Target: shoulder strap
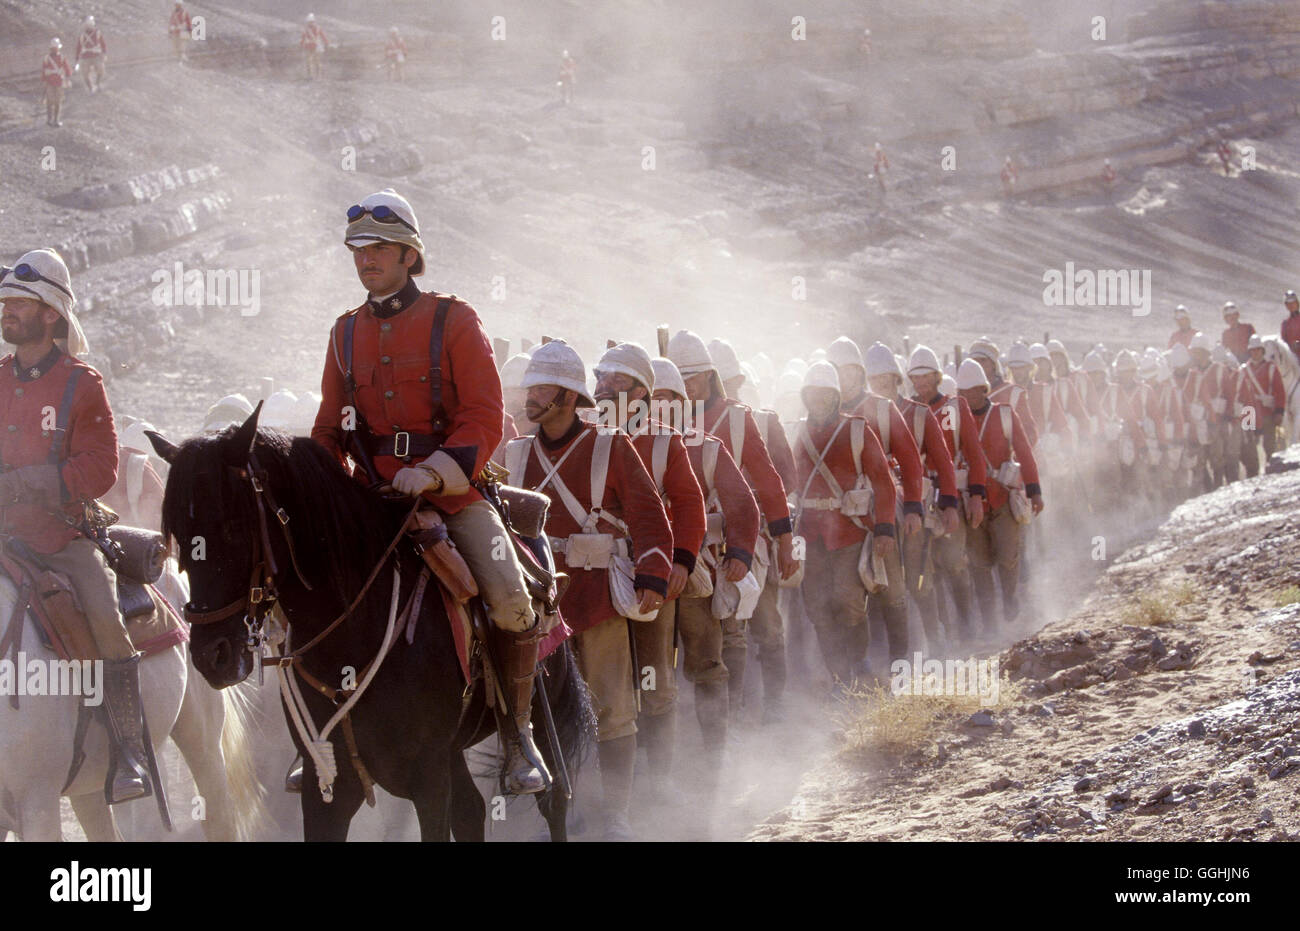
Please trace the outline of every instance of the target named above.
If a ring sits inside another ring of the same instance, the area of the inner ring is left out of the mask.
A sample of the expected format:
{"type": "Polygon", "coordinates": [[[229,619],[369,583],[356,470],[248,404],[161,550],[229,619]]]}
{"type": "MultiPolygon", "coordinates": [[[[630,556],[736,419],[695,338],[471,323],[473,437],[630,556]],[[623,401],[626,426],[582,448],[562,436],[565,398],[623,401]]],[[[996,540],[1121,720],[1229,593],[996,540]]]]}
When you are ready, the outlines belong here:
{"type": "Polygon", "coordinates": [[[431,383],[432,401],[432,426],[434,433],[443,433],[447,427],[445,410],[442,399],[442,352],[447,315],[455,295],[438,297],[431,330],[429,347],[430,361],[429,379],[431,383]]]}
{"type": "Polygon", "coordinates": [[[889,412],[890,403],[887,399],[879,398],[876,405],[876,418],[882,447],[886,456],[891,455],[891,418],[889,412]]]}
{"type": "Polygon", "coordinates": [[[960,405],[956,399],[951,399],[947,406],[951,413],[952,419],[952,429],[954,440],[954,445],[957,455],[961,455],[961,426],[962,420],[960,416],[960,405]]]}
{"type": "Polygon", "coordinates": [[[720,441],[712,437],[706,437],[702,452],[703,476],[706,493],[713,492],[715,485],[715,474],[719,453],[720,441]]]}
{"type": "Polygon", "coordinates": [[[864,449],[865,441],[865,421],[854,417],[850,422],[850,430],[851,452],[853,457],[855,472],[858,478],[862,477],[861,457],[864,449]]]}
{"type": "Polygon", "coordinates": [[[745,409],[731,405],[729,409],[729,427],[732,444],[732,453],[737,465],[741,466],[745,441],[745,409]]]}
{"type": "Polygon", "coordinates": [[[927,421],[926,416],[928,409],[926,405],[918,403],[914,406],[913,426],[913,430],[917,445],[920,450],[924,449],[926,426],[927,421]]]}
{"type": "Polygon", "coordinates": [[[591,467],[591,509],[593,513],[601,509],[607,481],[610,453],[614,432],[596,432],[591,467]]]}
{"type": "Polygon", "coordinates": [[[344,375],[345,387],[348,397],[348,401],[355,409],[355,390],[356,386],[353,374],[353,342],[356,319],[356,314],[352,313],[344,318],[342,357],[340,365],[344,375]]]}
{"type": "Polygon", "coordinates": [[[652,475],[656,488],[661,494],[663,493],[669,447],[672,438],[671,434],[665,432],[655,435],[652,449],[651,466],[652,475]]]}
{"type": "MultiPolygon", "coordinates": [[[[1267,392],[1261,387],[1259,382],[1254,374],[1250,365],[1247,364],[1243,367],[1246,374],[1257,394],[1261,397],[1266,396],[1267,392]]],[[[1268,372],[1268,368],[1272,363],[1265,362],[1265,371],[1268,372]]],[[[1266,373],[1266,380],[1271,380],[1266,373]]]]}
{"type": "Polygon", "coordinates": [[[507,443],[504,455],[504,466],[507,472],[506,483],[520,488],[525,479],[528,457],[532,447],[532,436],[524,435],[510,439],[507,443]]]}
{"type": "MultiPolygon", "coordinates": [[[[860,420],[848,420],[842,417],[821,452],[817,451],[806,428],[806,424],[801,426],[799,439],[813,464],[813,469],[800,497],[801,502],[806,496],[814,474],[821,474],[834,498],[842,498],[843,490],[824,460],[834,443],[846,422],[861,424],[860,420]]],[[[860,456],[856,467],[860,470],[860,456]]],[[[851,440],[853,435],[851,427],[851,440]]]]}
{"type": "Polygon", "coordinates": [[[47,463],[57,465],[65,459],[65,450],[67,435],[76,388],[82,369],[74,366],[66,384],[57,415],[55,434],[51,439],[47,463]]]}
{"type": "Polygon", "coordinates": [[[1012,443],[1013,437],[1012,410],[1010,406],[1002,406],[1000,410],[1002,431],[1009,447],[1012,443]]]}

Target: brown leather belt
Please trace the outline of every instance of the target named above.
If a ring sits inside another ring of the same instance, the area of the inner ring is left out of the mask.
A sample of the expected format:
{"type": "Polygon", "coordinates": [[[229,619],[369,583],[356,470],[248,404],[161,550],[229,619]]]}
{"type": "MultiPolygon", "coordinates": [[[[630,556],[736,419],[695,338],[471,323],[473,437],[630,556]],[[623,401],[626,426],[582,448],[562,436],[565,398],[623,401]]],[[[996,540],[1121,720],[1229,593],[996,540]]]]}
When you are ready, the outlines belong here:
{"type": "Polygon", "coordinates": [[[437,435],[430,435],[405,432],[400,432],[394,435],[382,436],[373,436],[369,438],[368,449],[372,457],[385,456],[408,460],[415,458],[425,459],[443,446],[444,437],[437,435]]]}

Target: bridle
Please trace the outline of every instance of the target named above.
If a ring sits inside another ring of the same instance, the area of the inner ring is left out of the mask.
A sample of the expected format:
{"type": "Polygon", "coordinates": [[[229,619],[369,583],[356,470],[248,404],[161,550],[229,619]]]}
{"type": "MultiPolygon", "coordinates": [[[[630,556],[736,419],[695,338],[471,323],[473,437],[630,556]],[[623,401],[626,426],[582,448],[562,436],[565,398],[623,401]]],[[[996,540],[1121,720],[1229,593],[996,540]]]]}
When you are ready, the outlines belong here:
{"type": "MultiPolygon", "coordinates": [[[[222,607],[206,612],[195,611],[187,603],[182,612],[191,625],[217,624],[243,612],[249,651],[258,653],[265,638],[263,630],[265,619],[274,607],[279,596],[276,580],[279,570],[271,543],[269,509],[281,531],[295,575],[307,590],[313,590],[299,566],[289,526],[290,516],[278,503],[266,483],[267,473],[261,468],[251,448],[244,467],[226,466],[239,479],[248,481],[253,491],[258,519],[258,530],[253,539],[253,563],[247,592],[222,607]]],[[[397,534],[377,561],[364,585],[346,609],[319,633],[305,644],[280,658],[279,664],[296,660],[321,641],[347,619],[361,602],[405,534],[405,526],[420,504],[418,496],[397,534]]]]}

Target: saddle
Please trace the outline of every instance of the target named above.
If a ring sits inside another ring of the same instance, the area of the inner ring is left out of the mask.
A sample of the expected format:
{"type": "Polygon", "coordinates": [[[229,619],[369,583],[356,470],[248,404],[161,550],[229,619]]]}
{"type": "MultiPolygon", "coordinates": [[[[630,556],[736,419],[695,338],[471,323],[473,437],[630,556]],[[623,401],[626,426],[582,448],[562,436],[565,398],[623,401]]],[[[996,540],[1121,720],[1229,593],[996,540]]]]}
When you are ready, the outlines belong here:
{"type": "MultiPolygon", "coordinates": [[[[62,660],[91,660],[102,659],[71,581],[64,575],[47,568],[23,544],[11,539],[0,552],[0,565],[19,591],[14,611],[0,640],[0,657],[20,649],[24,616],[31,612],[40,641],[62,660]]],[[[133,647],[147,659],[188,640],[188,629],[175,610],[152,585],[161,576],[166,550],[160,534],[137,528],[113,528],[109,537],[120,546],[116,567],[118,603],[133,647]]]]}

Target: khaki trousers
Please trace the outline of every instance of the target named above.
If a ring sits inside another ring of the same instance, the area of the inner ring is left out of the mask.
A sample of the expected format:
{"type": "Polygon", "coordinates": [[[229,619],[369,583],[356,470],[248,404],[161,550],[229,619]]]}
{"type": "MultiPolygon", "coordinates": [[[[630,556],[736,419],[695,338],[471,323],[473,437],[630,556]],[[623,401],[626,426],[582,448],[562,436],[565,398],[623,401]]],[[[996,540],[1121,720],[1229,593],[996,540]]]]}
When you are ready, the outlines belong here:
{"type": "Polygon", "coordinates": [[[686,680],[697,684],[724,682],[729,679],[729,671],[722,658],[723,640],[723,623],[713,616],[711,608],[711,597],[700,598],[679,598],[675,603],[683,654],[683,670],[686,680]]]}
{"type": "Polygon", "coordinates": [[[523,570],[499,514],[491,504],[483,499],[471,503],[455,514],[442,514],[451,538],[473,574],[492,622],[500,629],[517,633],[531,629],[536,621],[523,570]]]}
{"type": "Polygon", "coordinates": [[[672,663],[673,634],[674,622],[681,598],[666,602],[654,620],[649,622],[631,622],[637,649],[638,677],[642,686],[642,714],[657,716],[672,710],[677,700],[677,688],[675,672],[672,663]]]}
{"type": "Polygon", "coordinates": [[[856,645],[861,643],[866,621],[866,590],[858,574],[857,567],[861,546],[856,544],[828,552],[821,540],[808,540],[806,554],[805,573],[801,586],[806,612],[816,632],[823,659],[829,672],[841,681],[847,683],[852,680],[852,667],[856,654],[856,645]]]}
{"type": "Polygon", "coordinates": [[[115,576],[98,547],[88,539],[80,536],[54,555],[37,554],[40,561],[49,569],[67,576],[73,587],[82,610],[86,615],[95,643],[104,659],[117,661],[130,658],[136,652],[127,634],[118,605],[115,576]]]}
{"type": "Polygon", "coordinates": [[[1021,527],[1011,515],[1008,503],[987,514],[980,527],[967,529],[968,552],[971,564],[971,577],[980,605],[986,627],[996,627],[998,616],[995,608],[992,584],[992,569],[996,567],[1003,594],[1003,611],[1006,619],[1014,618],[1018,611],[1016,592],[1018,583],[1021,527]]]}
{"type": "Polygon", "coordinates": [[[573,641],[580,670],[588,686],[597,718],[597,740],[601,743],[636,734],[637,711],[627,624],[634,623],[620,616],[614,616],[574,636],[573,641]]]}

